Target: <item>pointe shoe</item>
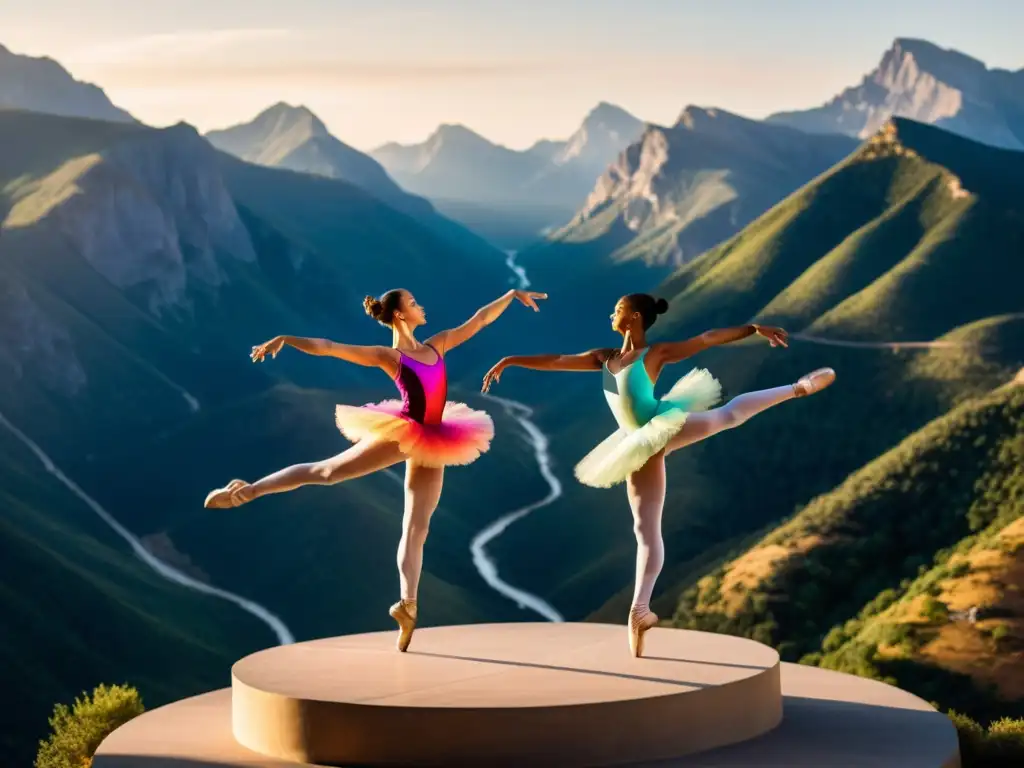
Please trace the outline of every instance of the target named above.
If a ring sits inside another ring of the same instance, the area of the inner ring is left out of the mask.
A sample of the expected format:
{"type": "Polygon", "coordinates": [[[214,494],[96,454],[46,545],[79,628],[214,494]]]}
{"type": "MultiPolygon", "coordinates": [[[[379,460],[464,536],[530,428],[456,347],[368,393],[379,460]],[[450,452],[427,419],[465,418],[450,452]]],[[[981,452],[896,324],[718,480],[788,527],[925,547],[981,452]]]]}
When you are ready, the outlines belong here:
{"type": "Polygon", "coordinates": [[[801,397],[813,394],[822,390],[831,385],[836,380],[836,374],[834,370],[830,368],[820,368],[802,377],[793,385],[794,391],[796,397],[801,397]]]}
{"type": "Polygon", "coordinates": [[[415,602],[411,603],[402,599],[390,607],[389,614],[399,625],[399,635],[396,644],[397,649],[401,652],[405,652],[409,646],[416,626],[417,616],[417,607],[415,602]]]}
{"type": "Polygon", "coordinates": [[[633,656],[638,658],[643,655],[644,645],[644,636],[647,631],[658,623],[659,617],[653,612],[649,610],[643,613],[638,612],[633,608],[629,615],[629,621],[628,625],[629,633],[629,643],[631,652],[633,656]]]}
{"type": "Polygon", "coordinates": [[[236,507],[248,501],[248,499],[242,499],[237,492],[249,484],[244,481],[236,479],[231,481],[228,485],[210,492],[204,502],[204,507],[209,509],[214,508],[227,508],[236,507]]]}

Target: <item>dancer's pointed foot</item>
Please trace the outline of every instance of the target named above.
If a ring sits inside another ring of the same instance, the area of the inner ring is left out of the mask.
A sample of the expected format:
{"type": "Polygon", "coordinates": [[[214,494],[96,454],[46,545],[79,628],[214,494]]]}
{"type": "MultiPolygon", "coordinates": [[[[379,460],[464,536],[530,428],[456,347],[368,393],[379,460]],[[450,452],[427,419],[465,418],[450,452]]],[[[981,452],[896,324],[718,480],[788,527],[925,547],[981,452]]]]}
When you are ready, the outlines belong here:
{"type": "Polygon", "coordinates": [[[629,644],[632,655],[638,658],[643,655],[644,643],[644,636],[647,631],[658,623],[659,617],[645,606],[630,609],[628,626],[629,632],[629,644]]]}
{"type": "Polygon", "coordinates": [[[399,634],[396,645],[397,649],[402,652],[406,651],[411,641],[416,625],[418,611],[416,601],[403,599],[391,606],[389,614],[399,624],[399,634]]]}
{"type": "Polygon", "coordinates": [[[210,492],[204,502],[204,508],[229,508],[239,506],[251,500],[250,485],[244,481],[236,479],[231,481],[227,486],[210,492]]]}
{"type": "Polygon", "coordinates": [[[834,370],[830,368],[820,368],[802,377],[793,385],[794,391],[796,397],[802,397],[816,393],[831,385],[836,380],[836,374],[834,370]]]}

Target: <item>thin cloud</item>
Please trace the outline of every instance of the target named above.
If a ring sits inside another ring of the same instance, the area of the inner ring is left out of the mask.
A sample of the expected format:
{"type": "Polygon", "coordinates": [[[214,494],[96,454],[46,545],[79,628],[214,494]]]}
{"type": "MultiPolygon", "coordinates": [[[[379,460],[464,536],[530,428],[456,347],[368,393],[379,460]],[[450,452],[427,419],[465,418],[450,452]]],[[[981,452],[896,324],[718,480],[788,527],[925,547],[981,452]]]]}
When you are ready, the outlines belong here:
{"type": "Polygon", "coordinates": [[[236,28],[232,29],[204,29],[155,34],[114,40],[74,52],[67,58],[77,64],[107,66],[123,64],[141,64],[155,57],[169,57],[186,60],[195,57],[203,57],[252,44],[298,37],[298,33],[290,29],[278,28],[236,28]]]}
{"type": "Polygon", "coordinates": [[[377,61],[334,59],[315,60],[230,62],[226,61],[151,61],[103,68],[103,82],[122,87],[241,85],[282,81],[292,84],[299,83],[310,86],[401,83],[513,77],[551,71],[560,67],[560,62],[529,60],[505,61],[377,61]]]}
{"type": "Polygon", "coordinates": [[[343,21],[336,28],[246,27],[213,29],[199,28],[114,39],[73,51],[65,58],[72,63],[90,65],[110,65],[147,62],[154,57],[167,56],[180,60],[249,51],[251,47],[269,43],[276,45],[312,47],[337,45],[340,36],[378,34],[382,32],[392,33],[423,23],[425,19],[436,16],[435,10],[426,8],[413,8],[398,10],[372,10],[361,13],[346,13],[343,21]]]}

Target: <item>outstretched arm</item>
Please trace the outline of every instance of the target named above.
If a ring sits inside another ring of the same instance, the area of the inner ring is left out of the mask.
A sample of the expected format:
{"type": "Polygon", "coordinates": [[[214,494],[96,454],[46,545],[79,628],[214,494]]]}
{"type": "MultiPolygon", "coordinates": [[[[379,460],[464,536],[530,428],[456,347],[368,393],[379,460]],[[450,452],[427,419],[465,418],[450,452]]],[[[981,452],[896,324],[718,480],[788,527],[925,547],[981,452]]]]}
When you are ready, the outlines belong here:
{"type": "Polygon", "coordinates": [[[756,334],[767,338],[772,347],[779,346],[788,347],[788,333],[781,328],[752,324],[724,329],[713,329],[681,342],[660,342],[653,345],[651,351],[659,366],[677,363],[709,348],[738,341],[756,334]]]}
{"type": "Polygon", "coordinates": [[[507,308],[514,298],[535,311],[539,311],[534,300],[547,298],[547,294],[535,292],[516,290],[511,290],[499,298],[476,311],[472,317],[464,323],[456,328],[440,332],[428,340],[442,355],[470,339],[486,326],[495,321],[507,308]]]}
{"type": "Polygon", "coordinates": [[[504,358],[489,370],[483,381],[482,391],[487,392],[493,383],[498,382],[504,369],[510,367],[520,367],[536,370],[561,371],[590,371],[599,370],[614,352],[609,349],[596,349],[573,355],[550,354],[546,355],[518,356],[511,356],[504,358]]]}
{"type": "Polygon", "coordinates": [[[319,356],[330,356],[363,366],[388,368],[393,367],[395,353],[391,347],[351,345],[339,343],[323,339],[309,338],[281,335],[252,348],[251,359],[255,362],[262,362],[268,354],[274,359],[286,344],[307,354],[319,356]]]}

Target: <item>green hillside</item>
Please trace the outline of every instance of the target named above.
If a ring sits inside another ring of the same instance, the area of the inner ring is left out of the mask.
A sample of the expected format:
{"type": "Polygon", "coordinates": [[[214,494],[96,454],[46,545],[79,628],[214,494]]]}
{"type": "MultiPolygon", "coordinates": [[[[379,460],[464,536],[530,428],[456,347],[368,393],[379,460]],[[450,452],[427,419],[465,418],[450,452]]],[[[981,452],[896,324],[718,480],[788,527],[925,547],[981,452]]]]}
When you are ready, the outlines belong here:
{"type": "Polygon", "coordinates": [[[967,401],[920,430],[811,503],[745,553],[708,574],[683,595],[673,622],[680,626],[745,635],[775,645],[786,658],[817,661],[828,667],[884,678],[947,706],[983,717],[1008,713],[1007,702],[1020,696],[995,695],[988,689],[998,681],[1005,691],[1019,691],[1019,682],[997,672],[1018,649],[1019,521],[1024,513],[1024,387],[1010,383],[987,395],[967,401]],[[950,623],[949,611],[965,610],[972,605],[1003,610],[990,620],[966,627],[950,623]],[[967,641],[988,649],[971,663],[967,641]]]}
{"type": "Polygon", "coordinates": [[[1014,287],[1024,265],[1015,255],[1024,250],[1024,153],[991,148],[912,121],[896,119],[830,172],[782,202],[735,237],[678,272],[662,289],[675,297],[669,318],[678,328],[752,318],[831,337],[870,340],[930,339],[982,317],[1021,310],[1020,294],[1014,287]],[[984,290],[968,290],[968,286],[984,286],[984,290]]]}

